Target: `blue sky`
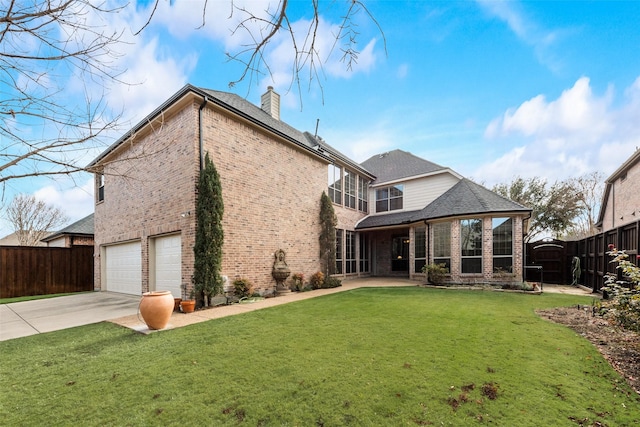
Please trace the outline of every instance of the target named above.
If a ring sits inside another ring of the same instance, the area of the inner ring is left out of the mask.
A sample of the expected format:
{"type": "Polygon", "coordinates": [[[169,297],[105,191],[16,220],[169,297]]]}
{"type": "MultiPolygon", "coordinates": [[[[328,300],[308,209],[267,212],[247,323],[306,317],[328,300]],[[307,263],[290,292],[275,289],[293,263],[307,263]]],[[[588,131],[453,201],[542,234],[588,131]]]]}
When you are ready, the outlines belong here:
{"type": "MultiPolygon", "coordinates": [[[[489,187],[516,177],[541,176],[552,182],[598,170],[608,177],[640,144],[640,1],[364,1],[383,31],[387,48],[375,23],[363,13],[356,14],[358,61],[350,72],[339,60],[339,49],[330,50],[345,2],[320,1],[319,55],[328,60],[311,83],[303,72],[301,91],[291,87],[290,54],[284,35],[273,42],[266,55],[273,74],[245,80],[229,90],[228,83],[239,78],[240,64],[229,62],[224,52],[236,52],[247,39],[241,32],[231,36],[232,20],[242,16],[238,10],[229,21],[231,0],[209,1],[205,26],[200,30],[201,0],[162,2],[151,24],[139,37],[128,29],[141,27],[149,13],[146,2],[131,5],[110,19],[109,27],[125,29],[125,39],[118,65],[125,71],[122,79],[135,85],[113,85],[106,96],[114,111],[124,110],[123,133],[186,83],[213,89],[232,91],[256,104],[269,84],[282,95],[281,119],[299,129],[313,132],[319,119],[318,133],[329,143],[357,161],[398,147],[452,169],[489,187]]],[[[65,209],[72,222],[93,211],[93,185],[90,177],[81,175],[73,179],[34,179],[11,183],[5,189],[5,202],[18,192],[27,192],[65,209]]],[[[291,0],[291,22],[295,29],[303,28],[310,16],[309,1],[291,0]]],[[[233,1],[259,14],[266,9],[269,1],[233,1]]],[[[13,232],[5,221],[0,222],[0,236],[13,232]]],[[[99,153],[87,150],[87,163],[99,153]]]]}

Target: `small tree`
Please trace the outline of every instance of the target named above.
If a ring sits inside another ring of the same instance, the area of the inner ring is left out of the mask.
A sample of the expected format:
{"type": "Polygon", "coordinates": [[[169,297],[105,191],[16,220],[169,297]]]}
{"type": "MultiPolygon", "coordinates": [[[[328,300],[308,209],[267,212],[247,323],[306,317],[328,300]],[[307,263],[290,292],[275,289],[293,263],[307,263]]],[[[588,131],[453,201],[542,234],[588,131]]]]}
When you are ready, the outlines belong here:
{"type": "Polygon", "coordinates": [[[574,219],[581,213],[580,194],[569,181],[556,182],[549,187],[544,179],[536,177],[528,179],[517,177],[512,182],[499,184],[493,187],[493,191],[515,202],[532,209],[532,215],[530,220],[529,231],[525,239],[528,243],[538,236],[546,232],[551,233],[554,237],[558,237],[572,227],[574,219]]]}
{"type": "Polygon", "coordinates": [[[640,268],[630,261],[627,253],[623,250],[618,250],[614,245],[610,244],[608,255],[613,259],[609,262],[617,264],[616,269],[616,273],[606,275],[603,290],[609,294],[611,299],[602,303],[601,313],[613,320],[621,326],[629,330],[640,332],[640,268]],[[622,280],[618,280],[618,272],[621,272],[622,280]]]}
{"type": "Polygon", "coordinates": [[[326,277],[335,272],[335,268],[336,260],[335,256],[336,248],[336,229],[337,219],[333,207],[332,202],[328,195],[323,191],[321,198],[320,215],[320,224],[321,228],[319,242],[320,240],[320,255],[321,265],[326,277]]]}
{"type": "Polygon", "coordinates": [[[196,238],[194,248],[195,260],[193,282],[198,306],[207,306],[212,296],[222,293],[223,289],[223,282],[220,274],[222,259],[222,249],[224,238],[222,226],[222,219],[224,210],[220,180],[216,169],[207,152],[205,158],[204,167],[201,171],[197,189],[196,214],[196,238]]]}
{"type": "Polygon", "coordinates": [[[20,246],[36,246],[41,239],[45,237],[49,232],[54,230],[64,224],[68,219],[61,209],[36,199],[33,195],[18,194],[12,201],[6,209],[8,219],[13,226],[20,246]]]}

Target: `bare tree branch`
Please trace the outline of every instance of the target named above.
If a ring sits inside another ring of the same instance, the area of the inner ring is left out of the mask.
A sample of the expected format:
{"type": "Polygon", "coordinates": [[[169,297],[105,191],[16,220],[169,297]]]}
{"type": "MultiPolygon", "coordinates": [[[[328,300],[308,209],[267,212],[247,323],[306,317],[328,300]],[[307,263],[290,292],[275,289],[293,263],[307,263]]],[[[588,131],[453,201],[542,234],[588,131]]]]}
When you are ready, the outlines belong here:
{"type": "Polygon", "coordinates": [[[49,205],[42,201],[37,199],[32,195],[26,195],[20,194],[15,197],[6,209],[8,219],[12,225],[19,243],[22,246],[36,246],[41,239],[54,230],[62,225],[68,220],[64,213],[59,208],[49,205]]]}

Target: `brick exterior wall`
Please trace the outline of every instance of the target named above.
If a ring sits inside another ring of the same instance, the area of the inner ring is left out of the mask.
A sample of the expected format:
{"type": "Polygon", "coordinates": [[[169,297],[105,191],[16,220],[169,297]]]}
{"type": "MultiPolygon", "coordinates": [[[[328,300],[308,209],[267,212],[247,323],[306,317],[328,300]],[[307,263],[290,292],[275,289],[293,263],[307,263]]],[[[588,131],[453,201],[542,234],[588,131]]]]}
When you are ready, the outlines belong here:
{"type": "MultiPolygon", "coordinates": [[[[110,158],[104,167],[104,200],[95,204],[95,243],[96,247],[95,278],[95,290],[102,289],[101,275],[104,269],[101,262],[104,255],[104,245],[136,240],[141,242],[142,276],[142,292],[149,291],[149,239],[163,234],[180,233],[182,240],[182,285],[189,285],[193,266],[193,252],[195,221],[195,188],[198,169],[197,132],[197,104],[192,104],[172,116],[166,117],[161,125],[145,135],[137,136],[132,144],[127,143],[128,149],[110,158]],[[193,213],[183,217],[184,211],[193,213]]],[[[96,176],[96,185],[99,185],[99,176],[96,176]]]]}
{"type": "Polygon", "coordinates": [[[271,275],[275,252],[279,249],[286,251],[286,261],[292,273],[303,273],[307,278],[320,269],[319,250],[319,214],[321,193],[326,190],[327,174],[327,163],[262,131],[249,124],[236,120],[220,109],[206,108],[204,116],[204,146],[220,174],[225,208],[223,219],[224,237],[222,272],[231,282],[236,278],[246,278],[253,282],[257,289],[264,292],[275,289],[275,281],[271,275]]]}
{"type": "MultiPolygon", "coordinates": [[[[276,250],[282,249],[287,253],[286,262],[293,273],[301,272],[307,277],[319,270],[319,210],[321,193],[326,190],[327,163],[309,154],[210,104],[203,111],[203,144],[220,175],[225,209],[223,219],[224,236],[222,274],[232,281],[236,278],[246,278],[253,282],[258,292],[267,292],[276,288],[271,273],[276,250]]],[[[182,284],[190,289],[194,263],[193,248],[195,240],[195,191],[198,173],[198,102],[166,119],[161,128],[140,138],[136,144],[105,166],[105,184],[104,201],[96,204],[96,254],[103,245],[140,239],[142,248],[142,292],[149,290],[149,239],[165,234],[180,233],[182,242],[182,284]]],[[[101,289],[101,269],[99,256],[96,261],[95,289],[101,289]]]]}
{"type": "Polygon", "coordinates": [[[618,178],[612,183],[610,193],[607,201],[607,205],[603,207],[604,211],[602,226],[602,231],[605,232],[614,228],[638,221],[640,217],[640,193],[638,190],[638,183],[640,183],[640,163],[636,163],[627,170],[625,179],[618,178]]]}
{"type": "MultiPolygon", "coordinates": [[[[451,219],[451,264],[450,273],[447,281],[453,283],[471,284],[482,283],[519,283],[523,281],[523,258],[524,254],[523,229],[523,215],[505,215],[513,218],[513,274],[493,274],[493,241],[492,218],[497,216],[478,215],[474,218],[482,218],[483,224],[482,273],[472,274],[461,274],[461,234],[460,219],[451,219]]],[[[429,263],[433,262],[433,234],[432,230],[428,240],[428,249],[429,263]]],[[[416,274],[413,278],[421,278],[425,276],[416,274]]]]}

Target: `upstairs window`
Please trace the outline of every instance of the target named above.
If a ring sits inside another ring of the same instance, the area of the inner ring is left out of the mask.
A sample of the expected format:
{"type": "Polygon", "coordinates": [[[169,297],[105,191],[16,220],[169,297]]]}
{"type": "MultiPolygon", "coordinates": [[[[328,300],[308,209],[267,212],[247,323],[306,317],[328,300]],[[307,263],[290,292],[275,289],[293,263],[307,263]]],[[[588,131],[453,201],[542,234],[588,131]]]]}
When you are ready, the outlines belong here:
{"type": "Polygon", "coordinates": [[[328,194],[333,203],[342,205],[342,168],[338,166],[334,165],[329,165],[328,170],[328,194]]]}
{"type": "Polygon", "coordinates": [[[350,171],[345,170],[344,177],[344,191],[345,195],[344,202],[344,206],[355,209],[356,207],[356,174],[350,171]]]}
{"type": "Polygon", "coordinates": [[[403,196],[404,186],[402,185],[393,186],[379,189],[376,190],[376,212],[383,212],[403,209],[403,196]]]}
{"type": "Polygon", "coordinates": [[[358,210],[365,213],[368,213],[368,190],[369,182],[362,177],[358,177],[358,210]]]}
{"type": "Polygon", "coordinates": [[[96,178],[97,187],[97,191],[96,198],[98,202],[100,202],[104,200],[104,180],[105,182],[104,174],[98,174],[96,178]]]}

